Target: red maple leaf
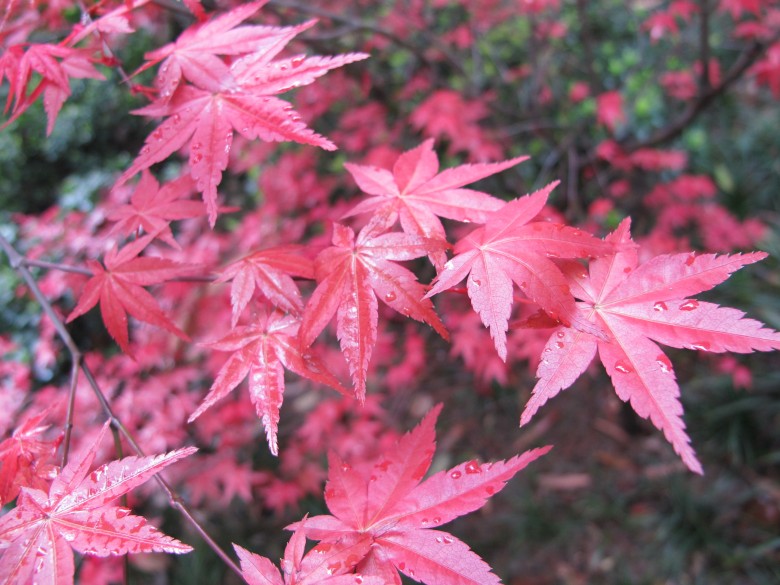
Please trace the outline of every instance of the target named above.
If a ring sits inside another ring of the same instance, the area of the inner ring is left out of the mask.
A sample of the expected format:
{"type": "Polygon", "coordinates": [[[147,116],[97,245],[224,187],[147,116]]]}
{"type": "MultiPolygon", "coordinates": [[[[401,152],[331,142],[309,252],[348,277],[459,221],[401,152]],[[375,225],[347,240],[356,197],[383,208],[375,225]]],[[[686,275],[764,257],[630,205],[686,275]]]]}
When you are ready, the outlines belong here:
{"type": "MultiPolygon", "coordinates": [[[[389,229],[398,219],[404,232],[415,235],[446,241],[446,234],[439,217],[465,222],[485,223],[490,213],[503,207],[504,202],[483,192],[462,188],[466,185],[511,167],[529,158],[519,157],[498,163],[462,165],[439,172],[438,158],[433,148],[434,139],[429,139],[416,148],[402,154],[395,163],[392,172],[384,169],[348,163],[344,165],[363,191],[373,197],[364,200],[342,217],[348,217],[364,213],[372,213],[382,220],[384,229],[389,229]]],[[[432,256],[431,260],[440,267],[446,259],[443,252],[432,256]]]]}
{"type": "Polygon", "coordinates": [[[298,337],[298,319],[290,315],[284,317],[278,312],[261,315],[256,325],[238,327],[219,340],[205,345],[217,350],[233,352],[218,374],[208,394],[201,405],[189,418],[190,423],[222,398],[249,376],[250,397],[265,428],[270,449],[274,456],[278,454],[277,432],[285,386],[283,367],[313,381],[329,386],[345,394],[349,394],[314,354],[302,352],[298,337]]]}
{"type": "Polygon", "coordinates": [[[552,447],[535,449],[505,461],[483,464],[473,460],[437,473],[420,483],[431,464],[435,450],[435,422],[441,409],[440,405],[430,411],[417,428],[407,434],[380,459],[364,468],[354,468],[333,453],[329,457],[329,477],[324,494],[331,515],[314,516],[287,528],[301,528],[309,538],[322,541],[331,555],[369,536],[371,546],[355,568],[363,575],[381,577],[385,583],[401,583],[399,572],[424,583],[441,585],[462,584],[487,585],[500,583],[487,564],[464,543],[447,532],[434,529],[483,506],[489,497],[500,491],[515,474],[552,447]]]}
{"type": "MultiPolygon", "coordinates": [[[[521,424],[525,424],[545,402],[573,383],[585,370],[598,352],[619,397],[630,404],[639,415],[650,420],[664,435],[691,470],[701,474],[702,468],[690,444],[681,416],[683,411],[671,362],[655,342],[673,347],[715,352],[738,352],[767,351],[780,348],[780,333],[765,328],[757,321],[743,318],[742,312],[689,298],[726,280],[733,271],[767,257],[765,253],[738,255],[696,255],[687,253],[658,256],[638,267],[637,249],[621,248],[618,253],[592,261],[588,272],[580,265],[566,268],[567,279],[575,296],[582,301],[578,309],[581,315],[610,334],[610,342],[597,339],[585,332],[560,326],[548,340],[537,373],[538,381],[521,417],[521,424]]],[[[617,244],[630,242],[629,219],[606,239],[617,244]]]]}
{"type": "Polygon", "coordinates": [[[49,413],[56,404],[41,412],[29,417],[16,427],[11,437],[0,443],[0,506],[4,505],[16,498],[21,487],[45,488],[54,467],[48,462],[55,454],[59,441],[48,441],[40,438],[49,426],[41,424],[49,413]]]}
{"type": "Polygon", "coordinates": [[[204,213],[203,203],[184,199],[194,191],[195,184],[190,177],[185,175],[165,184],[161,188],[157,180],[148,170],[144,169],[140,180],[136,186],[129,204],[123,205],[109,211],[106,216],[108,220],[117,222],[112,228],[108,235],[119,233],[125,236],[135,235],[152,234],[176,249],[181,249],[169,227],[171,221],[197,217],[204,213]]]}
{"type": "Polygon", "coordinates": [[[160,162],[189,143],[190,170],[198,191],[202,192],[212,227],[217,217],[217,188],[228,162],[234,131],[250,140],[258,138],[267,141],[294,141],[333,150],[337,146],[307,127],[289,103],[272,96],[310,83],[330,70],[369,57],[365,54],[355,53],[329,57],[301,55],[273,60],[294,36],[313,25],[313,21],[296,27],[233,27],[256,11],[261,2],[238,7],[210,23],[193,25],[197,28],[190,34],[184,33],[181,45],[175,42],[151,54],[152,62],[165,58],[160,70],[161,97],[155,103],[134,113],[168,118],[149,135],[136,160],[116,181],[119,186],[138,172],[160,162]],[[237,56],[229,65],[215,55],[221,54],[237,56]],[[179,85],[182,75],[192,84],[179,85]]]}
{"type": "Polygon", "coordinates": [[[305,347],[309,347],[333,316],[337,314],[337,332],[342,350],[349,366],[358,399],[363,401],[365,397],[367,368],[376,342],[378,317],[377,294],[384,303],[405,316],[427,323],[446,339],[448,334],[429,300],[422,298],[425,291],[412,272],[390,260],[409,260],[443,250],[447,244],[438,240],[395,232],[377,234],[377,224],[370,224],[361,230],[356,239],[352,228],[334,223],[333,246],[322,251],[315,260],[315,273],[319,283],[306,306],[300,330],[301,340],[305,347]]]}
{"type": "Polygon", "coordinates": [[[614,245],[600,240],[575,228],[548,222],[528,222],[540,212],[557,181],[530,195],[510,202],[491,216],[483,227],[476,229],[455,245],[455,256],[446,263],[426,298],[453,287],[467,276],[467,291],[474,309],[489,329],[500,357],[506,362],[506,334],[513,301],[513,282],[518,285],[521,291],[557,320],[598,334],[598,328],[586,320],[578,313],[566,279],[551,258],[577,258],[602,256],[614,251],[614,245]]]}
{"type": "Polygon", "coordinates": [[[625,122],[626,118],[623,108],[623,100],[619,91],[610,91],[597,96],[597,122],[604,125],[612,132],[614,132],[616,125],[625,122]]]}
{"type": "Polygon", "coordinates": [[[96,261],[88,260],[87,264],[94,276],[85,284],[78,303],[68,317],[67,323],[87,312],[99,302],[103,321],[109,333],[126,354],[131,355],[127,326],[127,313],[138,319],[169,331],[188,341],[188,336],[177,327],[160,308],[156,299],[142,287],[164,282],[171,279],[189,275],[201,269],[197,266],[181,264],[168,259],[137,256],[157,234],[150,234],[132,242],[118,251],[115,247],[104,256],[104,266],[96,261]]]}
{"type": "Polygon", "coordinates": [[[299,289],[291,277],[296,276],[308,279],[314,279],[314,271],[313,262],[300,254],[301,246],[280,246],[255,252],[233,263],[221,271],[215,282],[224,282],[231,281],[232,327],[236,326],[241,314],[258,288],[267,299],[284,311],[298,315],[303,312],[303,302],[299,289]]]}
{"type": "Polygon", "coordinates": [[[52,132],[59,112],[64,102],[70,95],[70,78],[82,78],[105,79],[95,68],[87,50],[60,45],[44,44],[31,44],[25,48],[20,45],[14,45],[6,49],[0,57],[0,83],[4,75],[9,81],[9,89],[5,109],[7,113],[13,100],[12,116],[0,126],[0,130],[15,120],[34,103],[39,96],[43,93],[44,107],[48,118],[47,135],[52,132]],[[40,80],[33,90],[29,91],[28,86],[33,78],[33,73],[40,75],[40,80]]]}
{"type": "Polygon", "coordinates": [[[54,583],[66,585],[73,583],[74,563],[71,548],[82,554],[104,556],[146,552],[187,553],[192,548],[161,533],[142,517],[132,515],[129,509],[110,505],[113,501],[146,481],[170,464],[194,453],[197,449],[190,447],[155,456],[128,457],[105,464],[88,475],[99,443],[106,431],[106,424],[96,442],[79,457],[71,459],[52,483],[48,492],[32,488],[23,488],[16,507],[0,519],[0,576],[0,583],[54,583]]]}
{"type": "Polygon", "coordinates": [[[249,585],[317,585],[321,583],[329,585],[384,585],[384,581],[376,577],[365,576],[352,572],[356,562],[365,556],[371,543],[369,538],[356,539],[349,545],[344,544],[334,550],[328,545],[318,545],[304,555],[306,542],[304,530],[300,527],[292,536],[285,549],[285,555],[281,562],[282,572],[267,558],[251,552],[237,545],[233,545],[241,563],[242,575],[249,585]]]}

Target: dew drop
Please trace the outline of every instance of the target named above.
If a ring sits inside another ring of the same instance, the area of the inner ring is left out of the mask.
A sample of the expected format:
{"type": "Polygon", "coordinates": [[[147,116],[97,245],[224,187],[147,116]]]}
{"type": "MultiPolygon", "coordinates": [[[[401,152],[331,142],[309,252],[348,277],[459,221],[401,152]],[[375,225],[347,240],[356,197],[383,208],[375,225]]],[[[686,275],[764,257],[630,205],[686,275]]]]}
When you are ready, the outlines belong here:
{"type": "Polygon", "coordinates": [[[437,525],[441,523],[441,518],[439,517],[434,517],[433,522],[436,526],[437,525]]]}
{"type": "Polygon", "coordinates": [[[495,488],[491,486],[486,486],[485,490],[488,495],[488,496],[492,496],[495,492],[495,488]]]}
{"type": "Polygon", "coordinates": [[[555,344],[558,349],[563,349],[565,346],[566,345],[562,342],[561,341],[557,341],[556,344],[555,344]]]}
{"type": "Polygon", "coordinates": [[[128,516],[131,512],[132,511],[127,508],[119,507],[116,512],[116,517],[119,518],[123,518],[128,516]]]}
{"type": "Polygon", "coordinates": [[[423,518],[422,520],[421,518],[421,524],[424,526],[428,524],[429,524],[429,520],[427,518],[423,518]]]}
{"type": "Polygon", "coordinates": [[[624,267],[623,272],[627,274],[631,272],[633,270],[629,267],[624,267]]]}
{"type": "Polygon", "coordinates": [[[615,364],[615,370],[621,373],[628,374],[635,372],[631,367],[622,360],[618,360],[615,364]]]}
{"type": "Polygon", "coordinates": [[[454,265],[452,260],[448,260],[443,266],[444,270],[452,270],[454,265]]]}
{"type": "Polygon", "coordinates": [[[196,151],[201,149],[202,148],[202,144],[198,142],[193,142],[190,149],[196,151]]]}
{"type": "Polygon", "coordinates": [[[668,310],[668,306],[664,302],[660,301],[659,302],[655,302],[653,306],[654,311],[658,312],[662,312],[668,310]]]}
{"type": "Polygon", "coordinates": [[[705,351],[709,351],[711,346],[709,342],[703,341],[699,341],[697,342],[693,342],[690,347],[691,349],[705,351]]]}
{"type": "Polygon", "coordinates": [[[686,259],[685,263],[687,266],[691,266],[694,262],[696,257],[695,254],[696,253],[691,253],[687,259],[686,259]]]}
{"type": "Polygon", "coordinates": [[[391,291],[390,291],[386,293],[384,297],[387,302],[392,302],[396,300],[397,296],[395,292],[391,291]]]}
{"type": "Polygon", "coordinates": [[[141,154],[144,155],[148,155],[150,152],[150,147],[148,146],[144,146],[141,150],[141,154]]]}
{"type": "Polygon", "coordinates": [[[383,460],[383,461],[375,465],[375,467],[376,467],[382,471],[387,471],[390,466],[392,465],[391,461],[387,460],[383,460]]]}
{"type": "Polygon", "coordinates": [[[437,543],[443,543],[443,537],[436,537],[436,539],[435,539],[437,543]]]}
{"type": "Polygon", "coordinates": [[[461,471],[455,470],[451,472],[450,476],[454,479],[459,479],[462,475],[461,471]]]}
{"type": "Polygon", "coordinates": [[[693,299],[689,299],[680,305],[679,308],[682,311],[692,311],[698,308],[699,304],[698,300],[693,299]]]}
{"type": "Polygon", "coordinates": [[[480,279],[476,278],[472,275],[471,277],[471,281],[475,289],[480,287],[482,283],[480,279]]]}
{"type": "Polygon", "coordinates": [[[341,465],[341,469],[343,472],[347,472],[351,470],[352,469],[351,465],[345,462],[344,461],[341,465]]]}
{"type": "Polygon", "coordinates": [[[152,138],[158,141],[162,139],[163,133],[158,127],[151,135],[152,138]]]}
{"type": "Polygon", "coordinates": [[[565,333],[562,331],[558,331],[556,335],[559,339],[563,339],[565,337],[565,333]]]}
{"type": "Polygon", "coordinates": [[[361,585],[363,584],[363,580],[362,576],[358,575],[356,575],[354,579],[355,584],[357,585],[361,585]]]}
{"type": "Polygon", "coordinates": [[[329,564],[327,567],[327,572],[329,575],[333,575],[335,573],[339,570],[341,566],[341,562],[336,562],[329,564]]]}
{"type": "Polygon", "coordinates": [[[481,468],[476,460],[472,460],[467,462],[465,466],[465,470],[467,474],[477,474],[481,473],[481,468]]]}
{"type": "Polygon", "coordinates": [[[660,368],[663,373],[670,373],[672,370],[672,364],[668,357],[662,353],[655,358],[660,368]]]}
{"type": "Polygon", "coordinates": [[[304,62],[305,58],[304,56],[298,56],[291,59],[291,66],[294,68],[298,67],[304,62]]]}
{"type": "Polygon", "coordinates": [[[528,287],[528,283],[524,281],[523,280],[520,284],[520,288],[524,290],[528,287]]]}
{"type": "Polygon", "coordinates": [[[203,154],[198,152],[197,154],[196,152],[192,158],[194,164],[196,164],[203,160],[203,154]]]}
{"type": "Polygon", "coordinates": [[[453,540],[454,539],[450,537],[445,535],[443,538],[444,545],[445,544],[452,544],[453,540]]]}
{"type": "Polygon", "coordinates": [[[406,566],[404,562],[399,562],[397,566],[399,570],[403,571],[404,570],[406,566]]]}
{"type": "Polygon", "coordinates": [[[180,123],[181,119],[181,117],[179,114],[175,114],[171,119],[173,124],[177,124],[180,123]]]}

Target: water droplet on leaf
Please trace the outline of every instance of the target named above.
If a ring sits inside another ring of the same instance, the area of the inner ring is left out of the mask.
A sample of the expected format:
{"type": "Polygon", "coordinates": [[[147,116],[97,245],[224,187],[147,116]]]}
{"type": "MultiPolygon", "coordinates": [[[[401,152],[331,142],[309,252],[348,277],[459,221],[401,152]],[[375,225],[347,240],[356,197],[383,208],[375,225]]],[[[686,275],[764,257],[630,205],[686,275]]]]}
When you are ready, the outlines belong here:
{"type": "Polygon", "coordinates": [[[680,305],[679,308],[682,311],[692,311],[698,308],[699,304],[698,300],[693,299],[689,299],[680,305]]]}
{"type": "Polygon", "coordinates": [[[615,370],[621,373],[628,374],[635,372],[632,367],[622,360],[618,360],[615,364],[615,370]]]}

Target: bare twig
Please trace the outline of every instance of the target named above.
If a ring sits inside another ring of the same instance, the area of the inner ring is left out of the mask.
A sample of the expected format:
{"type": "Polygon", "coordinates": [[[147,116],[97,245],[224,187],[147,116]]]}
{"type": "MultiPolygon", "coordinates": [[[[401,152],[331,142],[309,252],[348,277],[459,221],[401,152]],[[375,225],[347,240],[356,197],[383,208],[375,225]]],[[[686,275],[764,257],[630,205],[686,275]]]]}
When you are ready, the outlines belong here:
{"type": "MultiPolygon", "coordinates": [[[[29,270],[24,257],[0,234],[0,247],[8,257],[11,266],[26,284],[46,315],[50,318],[58,335],[67,348],[74,368],[80,368],[85,378],[97,399],[113,430],[126,440],[136,455],[145,456],[144,452],[132,434],[115,414],[105,395],[91,371],[83,359],[83,355],[60,318],[54,310],[51,304],[43,294],[35,279],[29,270]]],[[[233,572],[241,576],[241,570],[210,536],[187,508],[178,494],[158,472],[154,477],[167,496],[171,506],[178,510],[207,544],[233,572]]],[[[75,391],[76,375],[71,374],[71,402],[75,391]]],[[[70,436],[69,429],[66,423],[66,433],[70,436]]],[[[69,412],[73,406],[69,403],[69,412]]]]}

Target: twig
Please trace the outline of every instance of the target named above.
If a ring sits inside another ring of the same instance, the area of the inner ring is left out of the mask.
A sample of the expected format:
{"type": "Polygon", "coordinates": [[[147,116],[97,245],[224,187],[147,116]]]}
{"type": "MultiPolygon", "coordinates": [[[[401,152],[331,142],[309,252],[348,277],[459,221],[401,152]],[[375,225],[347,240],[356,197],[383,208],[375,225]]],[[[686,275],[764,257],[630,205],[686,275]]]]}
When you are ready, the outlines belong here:
{"type": "MultiPolygon", "coordinates": [[[[35,279],[27,267],[25,259],[0,233],[0,247],[8,257],[10,265],[25,282],[44,312],[52,321],[58,335],[65,345],[71,357],[73,367],[79,367],[97,399],[112,428],[124,438],[138,457],[146,455],[131,433],[114,413],[105,395],[84,360],[81,352],[62,321],[56,313],[48,299],[44,296],[35,279]]],[[[166,494],[171,506],[178,510],[207,544],[233,572],[240,576],[242,572],[232,559],[226,554],[192,515],[178,494],[158,472],[154,478],[166,494]]],[[[75,393],[75,377],[71,375],[71,393],[75,393]]],[[[66,433],[70,434],[66,424],[66,433]]],[[[70,404],[68,409],[72,411],[70,404]]]]}
{"type": "MultiPolygon", "coordinates": [[[[267,5],[290,9],[324,18],[347,25],[356,30],[363,30],[386,38],[395,44],[410,51],[422,62],[431,65],[430,60],[425,54],[424,50],[405,40],[389,30],[374,24],[345,15],[321,9],[311,5],[285,0],[271,0],[267,5]]],[[[461,76],[468,78],[467,74],[458,60],[434,37],[428,36],[425,40],[444,56],[446,61],[461,76]]]]}

